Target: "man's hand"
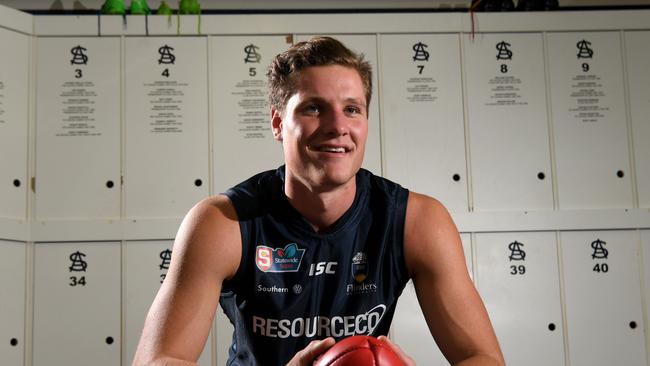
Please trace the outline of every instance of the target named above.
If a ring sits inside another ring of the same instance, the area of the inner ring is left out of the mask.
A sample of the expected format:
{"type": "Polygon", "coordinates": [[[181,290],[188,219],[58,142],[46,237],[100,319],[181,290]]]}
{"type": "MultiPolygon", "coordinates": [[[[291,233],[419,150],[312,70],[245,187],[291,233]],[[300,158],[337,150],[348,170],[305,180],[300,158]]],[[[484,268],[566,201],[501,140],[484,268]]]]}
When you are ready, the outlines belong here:
{"type": "Polygon", "coordinates": [[[323,353],[335,344],[335,338],[329,337],[323,340],[316,340],[312,341],[302,350],[295,354],[293,358],[288,362],[286,366],[311,366],[316,357],[323,353]]]}
{"type": "Polygon", "coordinates": [[[389,346],[400,358],[403,362],[405,366],[416,366],[416,364],[414,360],[403,352],[401,348],[396,344],[391,341],[390,341],[388,337],[382,335],[377,338],[378,340],[383,342],[389,346]]]}

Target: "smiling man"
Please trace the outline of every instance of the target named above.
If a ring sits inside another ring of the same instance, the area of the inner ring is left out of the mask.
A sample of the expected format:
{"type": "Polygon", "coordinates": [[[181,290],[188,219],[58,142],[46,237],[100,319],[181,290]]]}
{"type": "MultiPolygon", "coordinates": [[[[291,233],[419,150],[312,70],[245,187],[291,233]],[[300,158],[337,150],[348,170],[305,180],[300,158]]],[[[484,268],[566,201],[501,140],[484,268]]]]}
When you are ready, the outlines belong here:
{"type": "Polygon", "coordinates": [[[176,238],[170,270],[148,315],[133,365],[192,365],[201,353],[219,302],[235,327],[228,365],[310,365],[316,357],[344,337],[359,334],[376,335],[399,353],[406,366],[414,362],[386,338],[398,299],[408,280],[412,279],[431,334],[452,365],[503,365],[503,359],[485,308],[468,275],[458,232],[445,208],[435,199],[412,192],[361,168],[368,131],[368,107],[371,95],[371,72],[369,64],[333,38],[321,37],[297,44],[275,58],[268,72],[273,137],[282,143],[286,165],[274,170],[261,173],[220,195],[206,199],[195,206],[185,218],[176,238]]]}

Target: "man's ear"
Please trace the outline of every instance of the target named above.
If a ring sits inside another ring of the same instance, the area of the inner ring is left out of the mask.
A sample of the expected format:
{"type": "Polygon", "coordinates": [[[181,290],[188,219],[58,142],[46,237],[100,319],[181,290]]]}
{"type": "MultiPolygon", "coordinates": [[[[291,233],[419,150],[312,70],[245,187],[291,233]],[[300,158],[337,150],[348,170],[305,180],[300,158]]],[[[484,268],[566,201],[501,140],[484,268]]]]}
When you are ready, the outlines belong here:
{"type": "Polygon", "coordinates": [[[271,107],[271,113],[272,133],[274,138],[278,141],[282,141],[282,114],[279,110],[274,107],[271,107]]]}

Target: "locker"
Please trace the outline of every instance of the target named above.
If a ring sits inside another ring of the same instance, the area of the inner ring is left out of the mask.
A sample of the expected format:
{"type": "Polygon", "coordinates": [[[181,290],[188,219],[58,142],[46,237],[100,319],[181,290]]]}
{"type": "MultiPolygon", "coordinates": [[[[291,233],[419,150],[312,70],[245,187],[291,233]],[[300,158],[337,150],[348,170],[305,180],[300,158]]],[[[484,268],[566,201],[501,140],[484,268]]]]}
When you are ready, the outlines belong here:
{"type": "Polygon", "coordinates": [[[266,71],[273,57],[289,47],[284,36],[254,36],[216,36],[211,38],[211,78],[213,122],[213,137],[214,193],[221,193],[236,184],[260,172],[276,168],[284,162],[281,143],[273,139],[271,129],[270,108],[268,101],[266,71]]]}
{"type": "Polygon", "coordinates": [[[383,127],[384,175],[410,189],[438,198],[450,211],[468,211],[467,183],[460,61],[459,36],[455,35],[436,35],[417,34],[413,35],[381,35],[381,103],[383,107],[383,127]]]}
{"type": "Polygon", "coordinates": [[[120,242],[77,242],[73,243],[35,243],[33,347],[33,366],[69,365],[86,365],[91,359],[93,365],[101,365],[112,366],[120,364],[121,324],[120,242]]]}
{"type": "Polygon", "coordinates": [[[25,344],[25,301],[26,251],[25,243],[0,240],[0,267],[2,275],[0,279],[0,313],[0,364],[10,366],[21,366],[25,363],[23,359],[25,344]]]}
{"type": "Polygon", "coordinates": [[[587,231],[583,232],[562,232],[561,236],[567,329],[570,365],[646,365],[644,326],[641,305],[638,248],[638,237],[634,231],[587,231]]]}
{"type": "MultiPolygon", "coordinates": [[[[124,365],[131,365],[142,331],[145,319],[154,298],[169,268],[172,252],[173,241],[129,241],[125,244],[124,267],[125,295],[123,304],[125,321],[125,340],[126,348],[124,365]]],[[[211,365],[211,337],[206,341],[206,346],[198,361],[199,365],[211,365]]]]}
{"type": "MultiPolygon", "coordinates": [[[[642,260],[642,269],[644,288],[643,286],[644,294],[644,300],[646,314],[649,314],[650,308],[650,229],[646,229],[644,230],[639,230],[641,250],[642,260]]],[[[646,342],[646,349],[649,349],[650,345],[650,338],[646,342]]]]}
{"type": "Polygon", "coordinates": [[[647,71],[650,67],[650,32],[625,32],[625,48],[627,52],[627,70],[629,89],[633,151],[635,159],[636,179],[639,203],[639,207],[650,208],[650,145],[646,143],[650,138],[650,75],[647,71]]]}
{"type": "MultiPolygon", "coordinates": [[[[371,64],[373,72],[372,75],[372,97],[370,103],[368,122],[368,135],[366,143],[366,149],[364,158],[363,167],[377,175],[382,175],[380,122],[379,109],[378,80],[377,74],[378,70],[378,59],[376,45],[376,36],[372,35],[348,35],[339,34],[335,35],[330,35],[343,43],[348,48],[356,52],[364,54],[364,58],[371,64]]],[[[295,42],[308,40],[314,35],[297,35],[295,42]]]]}
{"type": "Polygon", "coordinates": [[[125,40],[126,77],[125,88],[126,129],[125,154],[125,212],[127,217],[149,218],[158,217],[181,217],[197,202],[209,194],[209,178],[207,41],[205,37],[132,37],[125,40]]]}
{"type": "Polygon", "coordinates": [[[69,219],[73,218],[96,219],[116,218],[120,216],[120,50],[119,38],[39,38],[37,47],[36,116],[36,219],[69,219]]]}
{"type": "Polygon", "coordinates": [[[0,42],[6,50],[12,51],[0,53],[0,117],[0,145],[2,152],[0,159],[0,217],[19,218],[26,219],[26,202],[28,182],[27,173],[28,130],[29,86],[28,69],[30,56],[29,51],[30,40],[27,36],[0,28],[0,42]]]}
{"type": "Polygon", "coordinates": [[[553,199],[546,98],[542,35],[535,33],[525,34],[479,34],[474,38],[466,33],[463,39],[466,77],[471,170],[474,207],[475,211],[514,210],[540,210],[553,208],[553,199]]]}
{"type": "Polygon", "coordinates": [[[556,239],[554,232],[527,232],[525,233],[477,233],[475,246],[477,267],[475,274],[479,290],[489,314],[507,364],[516,365],[564,365],[564,349],[556,239]]]}
{"type": "Polygon", "coordinates": [[[552,33],[547,36],[550,88],[557,173],[558,203],[561,209],[621,208],[633,207],[632,198],[624,93],[623,68],[619,33],[610,32],[574,33],[552,33]]]}
{"type": "MultiPolygon", "coordinates": [[[[415,360],[417,365],[449,365],[431,335],[418,302],[413,282],[409,281],[400,298],[394,316],[390,332],[393,340],[411,357],[415,360]]],[[[472,260],[471,241],[470,234],[461,234],[462,244],[469,273],[472,274],[472,260]]]]}

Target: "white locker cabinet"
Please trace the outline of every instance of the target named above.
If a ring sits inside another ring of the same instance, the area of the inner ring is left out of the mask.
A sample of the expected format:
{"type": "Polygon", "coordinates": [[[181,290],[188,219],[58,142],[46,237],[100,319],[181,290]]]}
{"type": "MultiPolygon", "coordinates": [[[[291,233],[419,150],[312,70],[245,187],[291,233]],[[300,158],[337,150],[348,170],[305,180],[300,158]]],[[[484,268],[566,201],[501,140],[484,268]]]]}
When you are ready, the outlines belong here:
{"type": "Polygon", "coordinates": [[[551,33],[547,35],[551,104],[553,124],[559,208],[564,209],[629,208],[633,206],[624,94],[623,67],[619,32],[573,32],[569,33],[551,33]]]}
{"type": "Polygon", "coordinates": [[[636,177],[636,184],[638,192],[639,207],[650,208],[650,144],[646,143],[650,140],[650,72],[650,34],[649,30],[644,32],[625,32],[625,42],[627,54],[627,71],[630,94],[631,122],[633,149],[635,159],[636,177]]]}
{"type": "Polygon", "coordinates": [[[267,82],[266,71],[272,59],[289,47],[285,36],[253,36],[216,36],[211,38],[211,86],[212,93],[213,137],[214,193],[221,193],[236,184],[260,172],[276,168],[283,163],[282,144],[274,139],[271,130],[270,107],[268,103],[267,82]]]}
{"type": "MultiPolygon", "coordinates": [[[[172,254],[173,241],[128,241],[125,245],[125,250],[123,267],[124,271],[125,295],[123,304],[125,323],[125,343],[126,347],[124,365],[131,365],[142,331],[147,313],[169,268],[172,254]]],[[[198,361],[200,365],[211,365],[211,337],[210,337],[202,354],[198,361]]]]}
{"type": "Polygon", "coordinates": [[[29,105],[28,90],[29,84],[28,71],[30,57],[29,50],[30,41],[28,36],[3,29],[0,29],[0,44],[6,52],[0,53],[0,104],[0,145],[2,153],[0,155],[0,206],[0,217],[21,218],[26,218],[26,204],[28,181],[27,177],[28,125],[28,109],[29,105]]]}
{"type": "Polygon", "coordinates": [[[115,218],[120,216],[120,44],[118,38],[41,38],[37,39],[36,120],[36,219],[68,219],[73,218],[96,219],[115,218]]]}
{"type": "Polygon", "coordinates": [[[525,233],[481,233],[476,235],[475,249],[477,266],[475,274],[477,285],[493,324],[507,364],[512,365],[564,365],[564,348],[556,238],[554,232],[527,232],[525,233]]]}
{"type": "Polygon", "coordinates": [[[33,366],[64,365],[68,366],[93,364],[111,366],[120,365],[121,323],[121,305],[120,242],[77,242],[73,243],[36,243],[34,265],[33,366]]]}
{"type": "MultiPolygon", "coordinates": [[[[399,299],[393,320],[390,333],[393,340],[411,357],[415,360],[417,365],[425,365],[429,366],[438,365],[450,365],[441,352],[432,337],[421,309],[416,296],[415,288],[412,281],[409,281],[399,299]]],[[[461,234],[461,238],[467,266],[471,276],[472,273],[472,260],[471,241],[470,234],[461,234]]]]}
{"type": "Polygon", "coordinates": [[[0,364],[10,366],[21,366],[25,363],[23,359],[25,343],[24,331],[25,327],[25,302],[26,250],[25,243],[0,240],[0,294],[0,364]]]}
{"type": "Polygon", "coordinates": [[[467,97],[471,168],[474,209],[478,211],[499,210],[534,210],[553,209],[553,199],[549,142],[542,35],[537,33],[523,34],[479,34],[475,36],[465,34],[463,39],[467,97]]]}
{"type": "Polygon", "coordinates": [[[125,44],[126,75],[125,88],[126,119],[125,124],[125,212],[127,217],[181,217],[197,202],[208,195],[209,188],[208,105],[207,39],[203,37],[135,37],[126,39],[125,44]]]}
{"type": "MultiPolygon", "coordinates": [[[[639,230],[640,240],[642,259],[643,259],[642,266],[642,273],[644,277],[644,288],[643,288],[645,297],[644,300],[646,314],[649,314],[650,310],[650,229],[643,230],[639,230]]],[[[650,349],[650,339],[646,339],[646,349],[650,349]]]]}
{"type": "MultiPolygon", "coordinates": [[[[378,73],[377,38],[375,35],[350,35],[336,34],[334,35],[328,35],[340,41],[347,47],[353,51],[364,55],[364,59],[370,63],[372,68],[372,95],[368,115],[368,135],[366,143],[366,149],[364,157],[363,168],[368,170],[377,175],[382,175],[381,148],[381,141],[379,107],[378,82],[378,73]]],[[[315,36],[313,35],[298,35],[295,42],[305,41],[315,36]]]]}
{"type": "Polygon", "coordinates": [[[564,287],[570,365],[646,365],[644,326],[641,304],[638,247],[638,237],[634,231],[586,231],[584,232],[561,232],[561,241],[563,263],[564,287]]]}
{"type": "Polygon", "coordinates": [[[451,211],[468,212],[467,183],[460,61],[459,35],[438,35],[416,34],[411,35],[382,35],[380,39],[381,89],[381,102],[376,96],[372,103],[381,103],[383,111],[383,127],[384,175],[410,189],[437,198],[451,211]]]}

